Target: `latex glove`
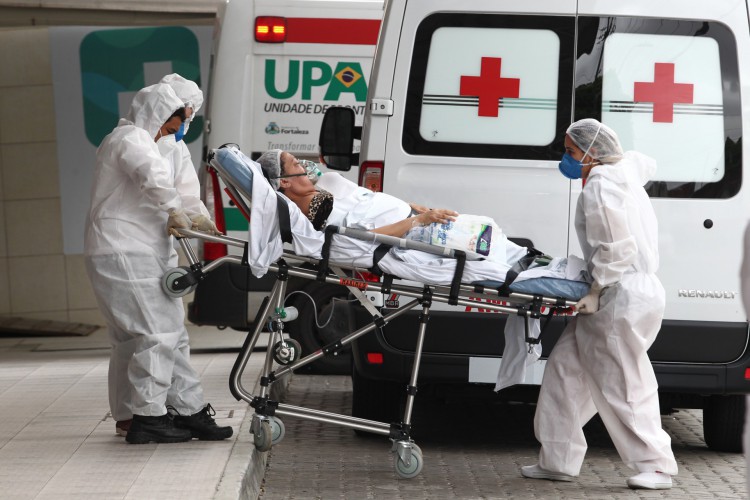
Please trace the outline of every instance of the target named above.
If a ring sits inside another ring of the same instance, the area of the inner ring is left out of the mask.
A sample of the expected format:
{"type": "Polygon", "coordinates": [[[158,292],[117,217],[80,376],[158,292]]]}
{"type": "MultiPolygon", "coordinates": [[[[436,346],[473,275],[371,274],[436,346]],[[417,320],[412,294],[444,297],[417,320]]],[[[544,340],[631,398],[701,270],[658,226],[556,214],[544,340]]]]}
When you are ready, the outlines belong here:
{"type": "Polygon", "coordinates": [[[192,229],[192,222],[182,209],[170,209],[167,224],[167,233],[176,236],[180,236],[176,229],[192,229]]]}
{"type": "Polygon", "coordinates": [[[198,215],[191,215],[190,218],[192,222],[192,229],[203,232],[213,235],[217,235],[221,234],[213,221],[208,217],[199,213],[198,215]]]}
{"type": "Polygon", "coordinates": [[[593,314],[599,310],[600,297],[602,290],[596,284],[592,284],[589,294],[584,297],[578,302],[576,303],[575,308],[579,314],[593,314]]]}

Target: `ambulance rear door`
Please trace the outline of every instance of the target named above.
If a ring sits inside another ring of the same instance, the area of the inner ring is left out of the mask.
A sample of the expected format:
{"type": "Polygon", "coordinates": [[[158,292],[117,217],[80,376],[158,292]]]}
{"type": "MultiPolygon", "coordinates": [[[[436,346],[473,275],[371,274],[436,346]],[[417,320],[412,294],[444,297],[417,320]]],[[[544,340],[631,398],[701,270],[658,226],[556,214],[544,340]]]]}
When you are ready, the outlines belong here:
{"type": "MultiPolygon", "coordinates": [[[[491,215],[509,237],[522,238],[551,255],[567,255],[570,184],[559,174],[558,163],[563,151],[564,132],[572,117],[571,103],[574,60],[575,0],[550,0],[531,3],[439,0],[409,4],[403,16],[391,87],[382,67],[373,68],[378,76],[370,97],[392,99],[393,116],[368,115],[369,143],[364,146],[362,160],[382,162],[384,192],[427,206],[451,208],[461,213],[491,215]],[[377,131],[384,133],[387,140],[372,144],[377,131]]],[[[394,2],[389,8],[395,9],[404,2],[394,2]]],[[[389,42],[384,38],[380,45],[385,48],[389,42]]]]}
{"type": "MultiPolygon", "coordinates": [[[[652,361],[723,363],[739,359],[747,345],[747,325],[739,294],[739,270],[742,251],[742,234],[750,212],[748,189],[744,186],[742,136],[748,122],[741,109],[741,88],[748,85],[748,18],[745,2],[733,0],[706,2],[696,0],[664,2],[637,0],[619,3],[579,0],[575,118],[595,117],[616,130],[625,150],[637,150],[654,158],[658,166],[656,177],[646,185],[659,221],[660,264],[659,275],[666,291],[667,308],[661,332],[650,353],[652,361]]],[[[570,246],[578,253],[578,245],[572,225],[570,246]]],[[[571,205],[573,210],[581,186],[576,183],[571,205]]]]}

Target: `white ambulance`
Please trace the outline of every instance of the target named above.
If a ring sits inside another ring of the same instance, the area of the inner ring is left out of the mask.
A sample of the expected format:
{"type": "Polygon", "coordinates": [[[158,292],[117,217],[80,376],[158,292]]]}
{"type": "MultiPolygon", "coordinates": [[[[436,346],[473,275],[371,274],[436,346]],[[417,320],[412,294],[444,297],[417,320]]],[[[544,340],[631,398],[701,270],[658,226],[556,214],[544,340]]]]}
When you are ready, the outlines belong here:
{"type": "MultiPolygon", "coordinates": [[[[203,162],[207,151],[227,143],[235,143],[249,156],[256,158],[269,149],[279,148],[290,152],[299,158],[318,160],[318,136],[323,114],[332,105],[350,107],[360,123],[363,117],[371,66],[383,13],[383,0],[231,0],[222,4],[217,16],[210,64],[209,91],[205,111],[203,162]]],[[[191,322],[241,328],[251,328],[260,302],[272,286],[274,275],[258,281],[240,266],[223,266],[198,287],[194,301],[187,309],[191,322]]],[[[203,199],[221,230],[238,237],[247,238],[248,221],[225,194],[215,175],[202,168],[203,199]]],[[[338,337],[348,326],[348,320],[333,321],[324,329],[318,329],[310,319],[313,314],[310,300],[299,305],[302,320],[293,325],[306,325],[303,330],[293,332],[307,352],[329,343],[329,338],[338,337]]],[[[312,283],[303,290],[315,298],[319,312],[326,313],[332,306],[332,298],[343,292],[312,283]]],[[[205,243],[202,249],[202,259],[210,261],[227,254],[227,245],[205,243]]],[[[348,372],[350,361],[346,355],[317,364],[348,372]]]]}
{"type": "MultiPolygon", "coordinates": [[[[460,212],[493,216],[507,234],[552,255],[581,254],[572,222],[582,182],[566,180],[558,170],[566,127],[579,118],[594,117],[616,129],[625,149],[635,149],[657,159],[657,177],[645,186],[659,218],[661,264],[659,274],[667,292],[667,308],[661,331],[649,353],[659,382],[663,409],[703,407],[705,439],[710,448],[740,452],[745,393],[750,392],[750,351],[748,347],[748,323],[740,301],[738,274],[742,250],[742,234],[750,213],[750,187],[743,134],[750,126],[750,109],[742,100],[750,98],[750,30],[746,0],[627,0],[539,0],[532,2],[472,0],[390,0],[387,5],[373,69],[361,139],[359,183],[422,205],[452,208],[460,212]]],[[[503,351],[502,318],[482,313],[481,306],[462,313],[442,311],[429,324],[420,373],[420,386],[436,383],[494,383],[503,351]]],[[[415,318],[406,318],[358,340],[354,348],[354,415],[386,420],[409,374],[416,327],[401,327],[415,318]]],[[[352,122],[346,110],[329,110],[325,125],[345,132],[352,122]]],[[[353,156],[344,151],[342,156],[328,156],[329,167],[348,168],[353,156]]],[[[543,343],[546,357],[564,325],[561,319],[543,343]]],[[[353,139],[339,134],[335,143],[320,145],[327,154],[353,139]]],[[[542,370],[530,373],[527,383],[540,383],[542,370]]]]}

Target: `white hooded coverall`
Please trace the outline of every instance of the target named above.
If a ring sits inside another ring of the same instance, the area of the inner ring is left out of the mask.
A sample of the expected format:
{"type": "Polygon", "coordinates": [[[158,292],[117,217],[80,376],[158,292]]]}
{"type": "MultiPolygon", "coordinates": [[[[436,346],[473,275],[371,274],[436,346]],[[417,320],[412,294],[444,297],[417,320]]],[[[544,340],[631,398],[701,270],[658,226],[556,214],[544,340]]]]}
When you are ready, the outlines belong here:
{"type": "Polygon", "coordinates": [[[669,436],[662,430],[656,379],[647,352],[660,328],[665,306],[664,289],[655,274],[659,263],[657,218],[643,186],[654,173],[657,166],[651,158],[629,151],[619,163],[598,165],[591,170],[577,204],[575,223],[584,258],[595,283],[604,289],[600,299],[600,310],[590,315],[578,315],[567,326],[552,352],[546,366],[535,418],[535,435],[542,445],[539,462],[540,468],[575,476],[579,474],[587,447],[582,428],[598,411],[622,460],[630,467],[640,472],[660,471],[672,475],[678,473],[669,436]]]}
{"type": "Polygon", "coordinates": [[[167,402],[183,415],[193,415],[205,406],[199,377],[189,362],[189,348],[182,299],[168,297],[161,289],[160,281],[165,271],[177,265],[177,254],[173,247],[174,239],[167,235],[166,227],[169,209],[184,210],[189,216],[200,202],[197,177],[191,164],[192,179],[183,164],[174,164],[163,157],[154,139],[164,122],[184,103],[167,84],[158,84],[142,89],[134,98],[128,119],[121,119],[116,127],[102,142],[98,150],[84,245],[86,268],[100,308],[106,319],[112,346],[109,393],[112,416],[117,421],[130,419],[135,414],[146,416],[164,416],[167,402]]]}

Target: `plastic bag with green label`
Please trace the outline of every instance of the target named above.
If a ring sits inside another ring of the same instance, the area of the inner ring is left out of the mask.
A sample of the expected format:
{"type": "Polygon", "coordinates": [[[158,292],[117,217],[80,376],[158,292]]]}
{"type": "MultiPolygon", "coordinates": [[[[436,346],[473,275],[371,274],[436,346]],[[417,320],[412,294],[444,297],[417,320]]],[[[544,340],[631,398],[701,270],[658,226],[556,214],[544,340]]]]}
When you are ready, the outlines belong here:
{"type": "Polygon", "coordinates": [[[412,240],[452,249],[465,251],[470,259],[506,260],[505,249],[505,236],[500,228],[491,217],[462,214],[453,221],[446,223],[433,223],[425,226],[412,228],[407,234],[405,238],[412,240]]]}

